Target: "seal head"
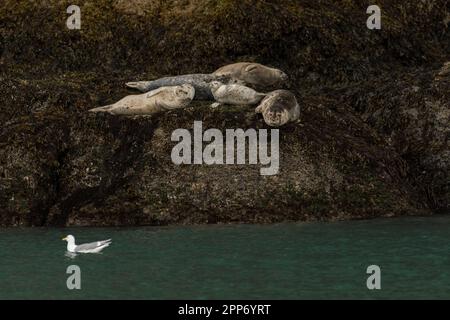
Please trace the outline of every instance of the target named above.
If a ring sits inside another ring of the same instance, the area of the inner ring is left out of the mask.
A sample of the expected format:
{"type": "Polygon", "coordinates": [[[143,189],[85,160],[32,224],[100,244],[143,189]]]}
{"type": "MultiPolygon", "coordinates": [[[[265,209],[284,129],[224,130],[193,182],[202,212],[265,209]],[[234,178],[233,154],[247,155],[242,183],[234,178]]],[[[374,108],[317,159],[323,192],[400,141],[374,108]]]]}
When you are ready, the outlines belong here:
{"type": "MultiPolygon", "coordinates": [[[[168,94],[166,100],[164,101],[165,109],[169,110],[174,109],[182,108],[186,106],[194,99],[195,93],[195,88],[190,84],[184,84],[180,86],[176,86],[170,87],[173,93],[172,95],[168,94]]],[[[151,92],[147,94],[151,99],[151,92]]]]}
{"type": "Polygon", "coordinates": [[[263,117],[265,121],[269,126],[278,127],[290,122],[298,120],[300,113],[300,108],[298,104],[295,96],[292,92],[285,90],[277,90],[270,93],[262,100],[260,104],[255,110],[256,113],[262,113],[263,117]]]}

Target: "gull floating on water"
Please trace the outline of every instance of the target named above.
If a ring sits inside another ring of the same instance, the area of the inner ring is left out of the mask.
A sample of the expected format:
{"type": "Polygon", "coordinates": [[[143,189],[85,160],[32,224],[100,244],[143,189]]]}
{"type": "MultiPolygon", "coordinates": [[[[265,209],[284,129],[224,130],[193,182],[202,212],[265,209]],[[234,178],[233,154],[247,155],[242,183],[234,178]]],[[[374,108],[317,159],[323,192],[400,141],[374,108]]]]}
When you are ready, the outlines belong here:
{"type": "Polygon", "coordinates": [[[97,253],[107,247],[111,244],[111,239],[89,243],[78,245],[75,244],[75,240],[74,236],[70,235],[68,235],[68,236],[62,239],[63,240],[67,241],[67,251],[74,253],[97,253]]]}

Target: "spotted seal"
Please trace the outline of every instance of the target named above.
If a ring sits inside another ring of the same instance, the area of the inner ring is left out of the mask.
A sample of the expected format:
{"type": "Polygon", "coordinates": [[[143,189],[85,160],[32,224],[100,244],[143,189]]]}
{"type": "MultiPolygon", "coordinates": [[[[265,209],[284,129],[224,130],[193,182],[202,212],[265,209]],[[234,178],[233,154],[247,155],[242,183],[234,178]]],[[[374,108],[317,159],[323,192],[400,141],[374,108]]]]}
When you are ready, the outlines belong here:
{"type": "Polygon", "coordinates": [[[298,120],[300,115],[300,107],[294,94],[287,90],[277,90],[269,93],[266,96],[255,110],[256,113],[262,113],[264,119],[266,123],[270,126],[278,127],[290,122],[298,120]]]}
{"type": "Polygon", "coordinates": [[[195,89],[195,93],[194,100],[214,100],[214,97],[211,91],[210,87],[210,83],[214,81],[219,81],[226,84],[238,82],[234,80],[229,76],[224,75],[220,76],[212,74],[186,74],[188,75],[183,75],[167,77],[162,78],[151,81],[144,81],[130,82],[126,83],[127,87],[136,89],[142,92],[146,92],[165,86],[174,86],[179,85],[188,84],[192,85],[195,89]]]}
{"type": "Polygon", "coordinates": [[[249,105],[256,104],[262,100],[265,96],[265,93],[260,93],[251,88],[242,85],[236,84],[224,84],[217,81],[213,81],[210,85],[212,93],[216,102],[220,104],[245,105],[249,105]]]}
{"type": "Polygon", "coordinates": [[[149,115],[165,111],[182,108],[186,107],[193,99],[195,94],[195,88],[189,84],[185,84],[178,86],[174,86],[162,87],[143,94],[127,96],[113,104],[101,107],[90,109],[89,112],[106,112],[115,115],[128,115],[132,116],[137,115],[149,115]]]}

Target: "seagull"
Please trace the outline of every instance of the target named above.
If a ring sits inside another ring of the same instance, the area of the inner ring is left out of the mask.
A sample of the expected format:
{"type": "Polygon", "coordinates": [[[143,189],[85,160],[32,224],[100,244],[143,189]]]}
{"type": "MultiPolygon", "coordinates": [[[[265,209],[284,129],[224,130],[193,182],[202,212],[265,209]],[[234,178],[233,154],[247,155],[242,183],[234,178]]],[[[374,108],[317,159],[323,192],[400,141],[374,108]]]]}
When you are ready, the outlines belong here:
{"type": "Polygon", "coordinates": [[[75,240],[74,236],[70,235],[69,235],[62,239],[63,240],[67,241],[67,251],[74,253],[97,253],[107,247],[111,244],[111,239],[100,241],[85,244],[77,245],[75,244],[75,240]]]}

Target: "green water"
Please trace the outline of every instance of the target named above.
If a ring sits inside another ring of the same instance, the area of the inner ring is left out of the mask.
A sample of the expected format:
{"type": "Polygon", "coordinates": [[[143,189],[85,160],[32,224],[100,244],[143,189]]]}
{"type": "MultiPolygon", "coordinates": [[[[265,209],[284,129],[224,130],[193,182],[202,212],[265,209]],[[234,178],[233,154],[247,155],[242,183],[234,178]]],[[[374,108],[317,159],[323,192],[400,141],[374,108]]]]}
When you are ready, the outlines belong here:
{"type": "Polygon", "coordinates": [[[0,299],[61,299],[90,298],[108,299],[112,298],[139,299],[290,299],[319,298],[343,299],[354,298],[365,299],[396,298],[450,298],[450,216],[383,219],[378,220],[331,223],[303,223],[293,224],[172,227],[38,229],[0,229],[0,299]],[[82,254],[72,257],[66,255],[65,243],[59,239],[68,234],[74,234],[78,244],[111,237],[114,243],[101,254],[82,254]],[[66,267],[77,264],[81,269],[81,290],[68,290],[66,286],[66,267]],[[368,290],[366,268],[373,264],[381,267],[381,290],[368,290]]]}

